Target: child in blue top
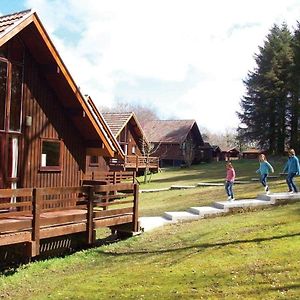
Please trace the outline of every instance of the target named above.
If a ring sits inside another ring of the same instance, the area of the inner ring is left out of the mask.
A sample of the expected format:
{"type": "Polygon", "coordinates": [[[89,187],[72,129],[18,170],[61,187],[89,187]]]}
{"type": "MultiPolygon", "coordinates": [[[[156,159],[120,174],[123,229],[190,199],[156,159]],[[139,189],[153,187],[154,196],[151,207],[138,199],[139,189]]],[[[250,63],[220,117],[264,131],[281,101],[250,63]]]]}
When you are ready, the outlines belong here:
{"type": "Polygon", "coordinates": [[[267,179],[269,172],[274,172],[274,170],[272,166],[267,160],[265,155],[264,154],[260,154],[259,159],[260,164],[259,169],[255,172],[260,174],[260,181],[264,187],[267,194],[269,194],[269,188],[267,183],[267,179]]]}
{"type": "Polygon", "coordinates": [[[289,157],[287,162],[284,168],[283,172],[288,174],[287,175],[286,181],[289,189],[289,193],[298,193],[298,189],[293,180],[295,176],[300,174],[300,167],[298,158],[296,157],[294,149],[289,149],[288,152],[289,157]]]}

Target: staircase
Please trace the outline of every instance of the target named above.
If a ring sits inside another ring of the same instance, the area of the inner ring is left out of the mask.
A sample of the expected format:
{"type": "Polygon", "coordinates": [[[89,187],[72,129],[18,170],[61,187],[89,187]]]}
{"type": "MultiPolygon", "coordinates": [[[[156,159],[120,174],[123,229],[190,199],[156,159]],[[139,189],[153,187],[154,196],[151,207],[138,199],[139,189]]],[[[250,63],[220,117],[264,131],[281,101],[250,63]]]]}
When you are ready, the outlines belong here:
{"type": "Polygon", "coordinates": [[[255,199],[244,199],[232,201],[216,201],[210,206],[191,207],[186,211],[181,211],[165,212],[162,217],[144,217],[140,218],[140,224],[144,231],[146,231],[168,224],[183,221],[195,220],[204,218],[220,216],[232,213],[241,211],[245,211],[262,208],[264,207],[291,203],[295,202],[300,201],[300,193],[291,194],[287,193],[275,193],[270,195],[262,194],[258,195],[255,199]]]}

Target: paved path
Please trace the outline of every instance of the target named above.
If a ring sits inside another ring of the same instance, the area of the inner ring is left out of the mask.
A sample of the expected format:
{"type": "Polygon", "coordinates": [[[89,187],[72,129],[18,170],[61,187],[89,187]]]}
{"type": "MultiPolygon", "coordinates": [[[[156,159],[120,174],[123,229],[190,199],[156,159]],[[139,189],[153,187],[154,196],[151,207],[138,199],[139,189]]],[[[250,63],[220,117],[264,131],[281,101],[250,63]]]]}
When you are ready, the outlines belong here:
{"type": "Polygon", "coordinates": [[[262,194],[258,195],[255,199],[244,199],[233,201],[216,201],[210,206],[191,207],[186,211],[181,211],[165,212],[163,216],[159,217],[143,217],[139,218],[140,224],[143,231],[149,231],[167,224],[175,223],[181,221],[195,220],[203,218],[218,216],[234,213],[235,211],[252,209],[275,205],[284,204],[300,201],[300,193],[291,194],[285,193],[275,193],[270,195],[262,194]]]}

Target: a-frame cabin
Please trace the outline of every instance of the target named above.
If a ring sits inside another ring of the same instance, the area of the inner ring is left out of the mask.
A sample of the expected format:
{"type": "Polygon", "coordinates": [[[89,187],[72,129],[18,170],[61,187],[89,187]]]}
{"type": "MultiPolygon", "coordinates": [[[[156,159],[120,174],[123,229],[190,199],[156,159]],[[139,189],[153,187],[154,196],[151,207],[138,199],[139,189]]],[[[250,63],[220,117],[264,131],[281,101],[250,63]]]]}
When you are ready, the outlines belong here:
{"type": "Polygon", "coordinates": [[[124,160],[120,159],[110,159],[109,163],[110,169],[123,169],[128,171],[133,170],[137,172],[143,172],[146,168],[151,171],[157,172],[159,167],[159,157],[147,157],[147,151],[149,143],[143,130],[134,112],[124,112],[120,113],[110,112],[105,112],[103,116],[123,151],[125,156],[124,160]]]}

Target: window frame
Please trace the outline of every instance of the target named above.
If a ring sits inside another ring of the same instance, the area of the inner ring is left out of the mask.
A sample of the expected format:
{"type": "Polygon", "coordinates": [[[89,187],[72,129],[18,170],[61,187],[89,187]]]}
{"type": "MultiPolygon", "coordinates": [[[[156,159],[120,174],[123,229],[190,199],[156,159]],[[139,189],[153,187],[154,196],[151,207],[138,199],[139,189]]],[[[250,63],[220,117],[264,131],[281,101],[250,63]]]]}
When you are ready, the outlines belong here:
{"type": "Polygon", "coordinates": [[[92,156],[89,156],[89,166],[92,167],[99,167],[100,166],[99,161],[99,156],[94,155],[90,155],[92,156]],[[97,164],[96,162],[92,162],[92,157],[97,157],[97,164]]]}
{"type": "Polygon", "coordinates": [[[42,172],[61,172],[62,170],[62,142],[60,139],[50,138],[40,138],[39,160],[39,171],[42,172]],[[58,143],[59,145],[59,165],[55,166],[42,166],[42,158],[43,142],[51,142],[58,143]]]}

